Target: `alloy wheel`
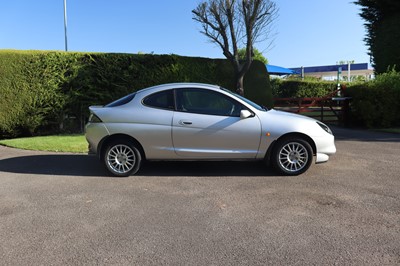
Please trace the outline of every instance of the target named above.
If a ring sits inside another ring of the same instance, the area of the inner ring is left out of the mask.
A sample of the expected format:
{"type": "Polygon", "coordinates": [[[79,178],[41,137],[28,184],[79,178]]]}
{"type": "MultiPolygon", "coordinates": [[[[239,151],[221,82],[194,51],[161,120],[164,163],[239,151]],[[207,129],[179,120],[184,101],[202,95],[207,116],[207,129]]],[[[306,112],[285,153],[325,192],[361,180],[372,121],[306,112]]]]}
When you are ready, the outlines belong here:
{"type": "Polygon", "coordinates": [[[289,142],[282,147],[279,152],[279,164],[285,171],[294,173],[302,170],[308,164],[309,158],[309,153],[305,146],[298,142],[289,142]]]}
{"type": "Polygon", "coordinates": [[[117,174],[119,174],[123,175],[129,173],[135,167],[136,163],[136,154],[134,150],[130,147],[124,144],[119,144],[110,148],[107,153],[106,162],[108,166],[111,170],[117,174]]]}

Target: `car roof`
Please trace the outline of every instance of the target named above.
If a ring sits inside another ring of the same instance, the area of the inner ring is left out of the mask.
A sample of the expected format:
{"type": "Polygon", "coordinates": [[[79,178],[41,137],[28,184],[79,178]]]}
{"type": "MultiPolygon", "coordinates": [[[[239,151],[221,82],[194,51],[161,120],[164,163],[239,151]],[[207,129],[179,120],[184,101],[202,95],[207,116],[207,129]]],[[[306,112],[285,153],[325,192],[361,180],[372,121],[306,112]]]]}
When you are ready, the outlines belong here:
{"type": "Polygon", "coordinates": [[[221,88],[220,86],[216,85],[207,84],[201,83],[197,83],[183,82],[181,83],[170,83],[158,85],[143,89],[142,89],[136,92],[139,93],[146,93],[152,91],[157,91],[167,89],[187,88],[205,88],[215,90],[220,90],[221,88]]]}

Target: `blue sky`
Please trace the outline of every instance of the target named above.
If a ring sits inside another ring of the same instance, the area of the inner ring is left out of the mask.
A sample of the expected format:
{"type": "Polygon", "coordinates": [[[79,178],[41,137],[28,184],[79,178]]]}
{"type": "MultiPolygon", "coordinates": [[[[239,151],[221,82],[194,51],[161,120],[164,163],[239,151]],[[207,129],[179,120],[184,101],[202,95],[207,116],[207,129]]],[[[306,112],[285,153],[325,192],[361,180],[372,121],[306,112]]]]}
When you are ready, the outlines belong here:
{"type": "MultiPolygon", "coordinates": [[[[220,48],[209,42],[205,36],[199,33],[200,27],[192,18],[191,10],[195,8],[201,0],[160,0],[156,1],[122,0],[67,0],[68,32],[68,47],[70,51],[140,53],[173,54],[214,58],[223,58],[220,48]]],[[[342,60],[354,60],[358,63],[370,62],[363,40],[365,36],[364,22],[359,16],[359,7],[346,0],[276,0],[279,10],[279,16],[272,27],[275,32],[271,48],[266,42],[255,45],[268,59],[270,64],[288,67],[330,65],[342,60]]],[[[63,0],[0,0],[0,49],[45,50],[64,50],[63,0]]]]}

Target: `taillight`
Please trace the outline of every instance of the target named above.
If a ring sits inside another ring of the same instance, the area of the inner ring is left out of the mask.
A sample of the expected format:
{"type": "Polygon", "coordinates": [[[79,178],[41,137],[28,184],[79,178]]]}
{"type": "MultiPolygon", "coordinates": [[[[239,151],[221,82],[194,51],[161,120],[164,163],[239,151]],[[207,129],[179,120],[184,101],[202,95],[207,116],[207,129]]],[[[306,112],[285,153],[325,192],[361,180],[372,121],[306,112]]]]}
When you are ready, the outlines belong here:
{"type": "Polygon", "coordinates": [[[102,121],[98,116],[93,113],[91,113],[89,117],[89,123],[101,123],[102,121]]]}

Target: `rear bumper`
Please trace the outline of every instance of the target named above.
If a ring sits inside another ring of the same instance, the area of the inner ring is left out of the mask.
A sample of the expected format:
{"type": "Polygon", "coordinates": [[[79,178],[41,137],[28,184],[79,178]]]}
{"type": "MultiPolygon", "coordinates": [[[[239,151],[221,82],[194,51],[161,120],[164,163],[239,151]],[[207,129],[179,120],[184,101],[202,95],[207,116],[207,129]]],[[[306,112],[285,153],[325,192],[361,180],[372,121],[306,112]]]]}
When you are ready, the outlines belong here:
{"type": "Polygon", "coordinates": [[[97,155],[99,151],[98,149],[100,143],[104,138],[105,137],[109,135],[109,133],[107,129],[104,124],[100,123],[88,123],[85,128],[85,135],[86,139],[89,144],[88,149],[88,154],[91,155],[97,155]]]}

